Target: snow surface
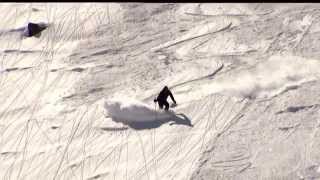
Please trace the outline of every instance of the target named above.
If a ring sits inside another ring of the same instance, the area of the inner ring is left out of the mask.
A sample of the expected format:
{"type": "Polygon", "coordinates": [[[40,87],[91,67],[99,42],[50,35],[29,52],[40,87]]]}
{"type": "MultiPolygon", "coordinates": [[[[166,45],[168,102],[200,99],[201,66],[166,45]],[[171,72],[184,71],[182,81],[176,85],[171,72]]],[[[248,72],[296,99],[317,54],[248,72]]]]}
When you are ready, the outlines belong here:
{"type": "Polygon", "coordinates": [[[320,33],[320,13],[318,4],[258,3],[247,4],[243,3],[185,3],[179,4],[165,3],[1,3],[0,8],[0,86],[0,179],[138,179],[253,179],[320,179],[320,84],[320,33]],[[171,89],[178,105],[167,112],[160,110],[152,101],[166,84],[171,89]],[[22,35],[28,22],[49,24],[39,37],[26,38],[22,35]]]}

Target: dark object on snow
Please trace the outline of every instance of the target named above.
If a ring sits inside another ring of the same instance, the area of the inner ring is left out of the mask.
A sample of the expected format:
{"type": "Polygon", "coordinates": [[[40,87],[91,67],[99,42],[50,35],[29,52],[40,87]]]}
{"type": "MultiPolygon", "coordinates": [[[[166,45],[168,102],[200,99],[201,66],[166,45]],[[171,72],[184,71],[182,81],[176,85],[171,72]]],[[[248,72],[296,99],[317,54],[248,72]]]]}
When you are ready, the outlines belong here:
{"type": "Polygon", "coordinates": [[[168,104],[167,99],[169,95],[176,106],[176,102],[172,94],[172,93],[166,85],[161,91],[156,99],[154,99],[154,102],[158,102],[160,109],[162,109],[164,104],[165,108],[165,110],[168,110],[169,108],[169,102],[168,104]]]}
{"type": "Polygon", "coordinates": [[[48,27],[44,24],[38,23],[40,24],[33,23],[29,22],[31,23],[28,23],[26,36],[30,37],[33,36],[40,36],[42,31],[48,27]]]}

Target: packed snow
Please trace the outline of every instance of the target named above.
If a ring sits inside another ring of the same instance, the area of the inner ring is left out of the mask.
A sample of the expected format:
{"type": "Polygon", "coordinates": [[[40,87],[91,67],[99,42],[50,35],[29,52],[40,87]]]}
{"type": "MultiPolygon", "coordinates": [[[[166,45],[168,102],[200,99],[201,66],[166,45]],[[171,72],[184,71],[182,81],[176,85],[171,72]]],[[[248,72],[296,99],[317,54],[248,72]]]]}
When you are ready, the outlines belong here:
{"type": "Polygon", "coordinates": [[[0,170],[0,179],[85,179],[89,180],[102,179],[182,179],[247,179],[320,179],[320,173],[320,69],[320,20],[319,4],[256,3],[87,3],[1,3],[0,8],[0,55],[0,170]],[[164,86],[169,86],[178,104],[167,111],[160,108],[153,100],[164,86]],[[38,36],[26,37],[26,29],[29,22],[48,25],[38,36]]]}

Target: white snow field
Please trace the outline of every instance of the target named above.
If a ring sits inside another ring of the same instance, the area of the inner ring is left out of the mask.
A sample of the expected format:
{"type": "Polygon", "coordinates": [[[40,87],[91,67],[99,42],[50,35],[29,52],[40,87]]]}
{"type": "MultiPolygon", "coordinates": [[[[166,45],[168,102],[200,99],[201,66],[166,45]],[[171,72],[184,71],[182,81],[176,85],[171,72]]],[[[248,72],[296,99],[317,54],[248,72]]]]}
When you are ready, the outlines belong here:
{"type": "Polygon", "coordinates": [[[105,179],[122,180],[201,180],[230,179],[234,180],[281,179],[289,180],[308,179],[320,179],[320,4],[285,4],[189,3],[161,3],[0,3],[0,178],[10,180],[20,179],[87,180],[105,179]],[[167,112],[162,112],[152,101],[166,84],[171,89],[178,105],[167,112]],[[28,22],[49,24],[39,37],[24,37],[23,33],[28,22]]]}

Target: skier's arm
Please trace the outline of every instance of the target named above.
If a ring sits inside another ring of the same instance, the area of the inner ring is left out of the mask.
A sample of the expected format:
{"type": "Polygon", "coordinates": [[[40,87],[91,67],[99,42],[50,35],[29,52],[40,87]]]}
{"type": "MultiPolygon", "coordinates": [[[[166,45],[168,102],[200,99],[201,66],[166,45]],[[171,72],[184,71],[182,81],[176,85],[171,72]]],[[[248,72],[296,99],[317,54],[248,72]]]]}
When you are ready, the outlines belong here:
{"type": "Polygon", "coordinates": [[[176,104],[176,102],[170,90],[169,94],[173,102],[176,104]]]}

